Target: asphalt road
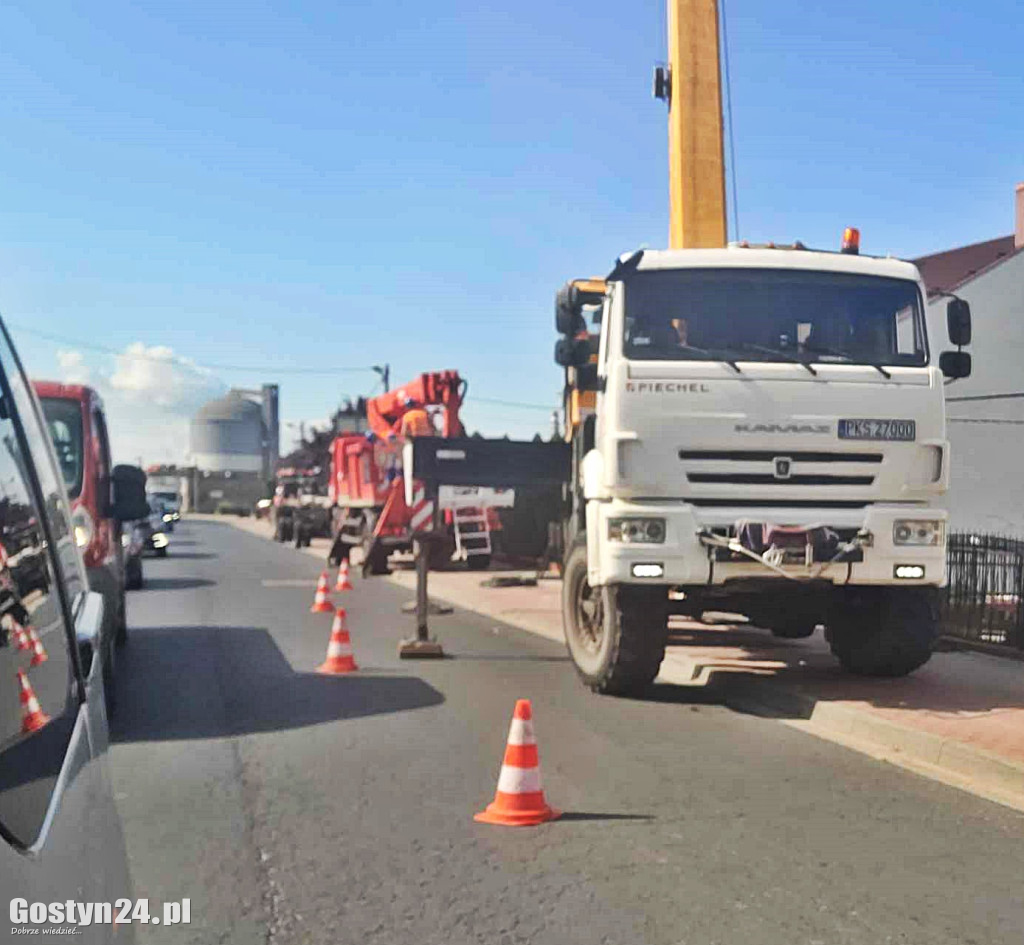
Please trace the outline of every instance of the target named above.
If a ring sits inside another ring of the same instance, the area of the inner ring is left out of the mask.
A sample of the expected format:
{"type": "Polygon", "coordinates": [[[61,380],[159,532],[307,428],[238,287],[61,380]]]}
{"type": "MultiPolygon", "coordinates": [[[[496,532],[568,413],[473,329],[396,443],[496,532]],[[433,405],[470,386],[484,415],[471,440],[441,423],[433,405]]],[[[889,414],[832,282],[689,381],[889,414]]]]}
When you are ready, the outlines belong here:
{"type": "Polygon", "coordinates": [[[168,560],[146,560],[146,588],[130,595],[131,640],[121,665],[120,712],[113,726],[112,777],[126,832],[137,897],[193,900],[191,928],[141,930],[140,942],[369,945],[636,945],[1019,944],[1024,933],[1024,816],[806,735],[774,721],[736,713],[714,702],[714,694],[659,686],[647,701],[600,698],[582,688],[559,645],[464,612],[432,620],[451,658],[441,662],[399,662],[395,646],[412,621],[398,609],[411,596],[381,579],[361,580],[345,598],[360,675],[324,678],[312,672],[324,657],[331,618],[308,613],[319,563],[311,557],[218,523],[191,522],[177,528],[168,560]],[[567,812],[563,819],[534,829],[477,825],[471,817],[492,799],[515,699],[532,699],[547,800],[567,812]]]}

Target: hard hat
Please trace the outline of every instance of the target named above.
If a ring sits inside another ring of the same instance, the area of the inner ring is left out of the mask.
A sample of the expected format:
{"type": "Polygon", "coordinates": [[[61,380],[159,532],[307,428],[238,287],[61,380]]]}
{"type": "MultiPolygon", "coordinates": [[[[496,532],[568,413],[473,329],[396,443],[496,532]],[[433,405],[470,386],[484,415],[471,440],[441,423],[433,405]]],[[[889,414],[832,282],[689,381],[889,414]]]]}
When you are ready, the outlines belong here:
{"type": "Polygon", "coordinates": [[[417,402],[413,397],[406,396],[404,400],[404,406],[409,407],[417,406],[417,402]]]}

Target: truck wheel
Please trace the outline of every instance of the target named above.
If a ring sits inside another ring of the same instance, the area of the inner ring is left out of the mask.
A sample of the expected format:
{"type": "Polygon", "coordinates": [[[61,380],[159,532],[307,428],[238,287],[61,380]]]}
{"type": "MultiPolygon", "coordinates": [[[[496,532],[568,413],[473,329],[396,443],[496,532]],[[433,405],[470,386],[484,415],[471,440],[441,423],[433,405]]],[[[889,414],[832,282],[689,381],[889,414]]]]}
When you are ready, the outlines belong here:
{"type": "Polygon", "coordinates": [[[120,597],[120,603],[115,634],[115,645],[122,648],[128,641],[128,637],[127,616],[125,595],[123,591],[120,597]]]}
{"type": "Polygon", "coordinates": [[[907,675],[928,661],[939,629],[938,592],[933,588],[912,588],[896,589],[865,590],[853,600],[841,600],[830,618],[825,634],[831,649],[845,670],[860,675],[895,677],[907,675]]]}
{"type": "Polygon", "coordinates": [[[795,619],[791,622],[778,622],[770,628],[773,636],[782,639],[801,639],[808,638],[814,634],[818,624],[812,621],[802,621],[795,619]]]}
{"type": "Polygon", "coordinates": [[[565,561],[562,600],[563,624],[568,650],[581,678],[593,691],[609,694],[624,694],[638,692],[654,681],[665,653],[668,617],[667,594],[663,588],[644,588],[625,585],[591,588],[587,579],[587,556],[585,536],[580,535],[565,561]]]}
{"type": "Polygon", "coordinates": [[[480,554],[478,555],[469,555],[466,560],[466,569],[474,571],[485,571],[490,567],[491,559],[491,554],[480,554]]]}

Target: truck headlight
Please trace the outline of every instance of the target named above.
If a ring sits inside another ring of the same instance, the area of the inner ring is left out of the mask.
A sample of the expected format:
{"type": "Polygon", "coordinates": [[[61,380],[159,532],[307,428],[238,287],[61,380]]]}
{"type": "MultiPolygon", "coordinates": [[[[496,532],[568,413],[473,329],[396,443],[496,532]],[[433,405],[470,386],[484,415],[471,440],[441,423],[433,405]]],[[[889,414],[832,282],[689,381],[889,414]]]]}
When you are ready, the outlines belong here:
{"type": "Polygon", "coordinates": [[[664,543],[666,535],[666,523],[664,518],[613,518],[608,520],[608,540],[626,543],[659,544],[664,543]]]}
{"type": "Polygon", "coordinates": [[[899,546],[941,546],[944,542],[944,522],[935,520],[895,520],[893,526],[893,544],[899,546]]]}

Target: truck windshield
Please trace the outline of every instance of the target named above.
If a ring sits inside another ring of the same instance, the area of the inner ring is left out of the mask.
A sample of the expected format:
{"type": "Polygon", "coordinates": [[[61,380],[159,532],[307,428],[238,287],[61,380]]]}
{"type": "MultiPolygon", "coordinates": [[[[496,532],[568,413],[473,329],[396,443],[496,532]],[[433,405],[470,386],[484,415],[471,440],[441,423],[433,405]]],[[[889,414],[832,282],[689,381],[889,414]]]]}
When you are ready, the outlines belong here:
{"type": "Polygon", "coordinates": [[[63,398],[41,398],[41,404],[46,420],[69,497],[73,499],[80,495],[83,479],[83,430],[81,408],[79,401],[63,398]]]}
{"type": "Polygon", "coordinates": [[[637,270],[625,278],[625,357],[643,360],[724,360],[843,363],[908,366],[924,366],[928,361],[918,285],[909,280],[833,272],[779,269],[718,269],[637,270]]]}

